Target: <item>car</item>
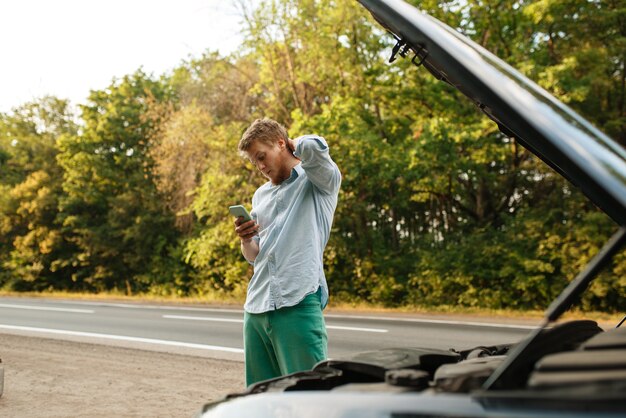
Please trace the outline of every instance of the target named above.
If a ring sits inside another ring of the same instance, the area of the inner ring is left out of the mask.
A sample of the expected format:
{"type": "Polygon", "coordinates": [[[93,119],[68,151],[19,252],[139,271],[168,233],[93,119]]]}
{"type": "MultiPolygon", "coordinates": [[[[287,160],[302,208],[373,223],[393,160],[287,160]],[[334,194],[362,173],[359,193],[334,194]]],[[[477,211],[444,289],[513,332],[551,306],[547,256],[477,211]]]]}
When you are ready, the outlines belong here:
{"type": "Polygon", "coordinates": [[[505,135],[512,137],[576,186],[615,222],[617,231],[601,250],[547,309],[541,324],[520,342],[447,351],[415,347],[391,349],[355,354],[351,358],[325,360],[309,370],[257,383],[238,393],[204,406],[198,415],[204,418],[249,417],[398,417],[626,417],[626,327],[617,326],[606,331],[590,320],[558,321],[596,276],[626,244],[626,151],[618,144],[537,85],[495,56],[448,26],[400,0],[358,0],[397,41],[390,60],[413,53],[413,63],[424,68],[437,78],[457,88],[494,121],[505,135]]]}

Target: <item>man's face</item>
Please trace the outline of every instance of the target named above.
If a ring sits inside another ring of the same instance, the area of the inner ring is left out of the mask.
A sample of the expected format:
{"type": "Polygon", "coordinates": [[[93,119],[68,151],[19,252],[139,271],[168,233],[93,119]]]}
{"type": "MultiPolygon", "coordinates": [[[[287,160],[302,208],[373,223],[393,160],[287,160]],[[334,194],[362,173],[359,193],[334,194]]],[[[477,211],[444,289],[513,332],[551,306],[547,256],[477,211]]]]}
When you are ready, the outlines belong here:
{"type": "Polygon", "coordinates": [[[285,143],[282,139],[272,145],[259,141],[253,142],[246,152],[249,159],[265,177],[269,179],[274,184],[279,184],[284,180],[288,178],[290,174],[290,170],[286,163],[286,159],[288,151],[285,148],[285,143]]]}

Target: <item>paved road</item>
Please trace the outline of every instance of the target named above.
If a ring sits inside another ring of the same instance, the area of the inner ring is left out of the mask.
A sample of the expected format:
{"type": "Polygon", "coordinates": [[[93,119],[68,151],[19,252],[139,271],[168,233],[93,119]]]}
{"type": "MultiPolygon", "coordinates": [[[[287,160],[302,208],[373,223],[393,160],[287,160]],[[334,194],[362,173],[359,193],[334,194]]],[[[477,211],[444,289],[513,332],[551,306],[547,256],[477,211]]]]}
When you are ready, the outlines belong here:
{"type": "MultiPolygon", "coordinates": [[[[0,348],[2,333],[24,333],[63,339],[78,339],[86,341],[129,346],[139,346],[159,351],[191,350],[209,357],[242,360],[242,333],[243,311],[236,309],[221,309],[175,306],[163,306],[128,303],[90,302],[61,300],[0,297],[0,348]]],[[[392,347],[420,347],[446,349],[451,348],[464,349],[479,345],[498,344],[517,341],[524,337],[533,326],[527,325],[491,322],[462,321],[400,315],[343,315],[335,313],[326,313],[325,318],[329,336],[329,357],[338,358],[357,352],[392,347]]]]}

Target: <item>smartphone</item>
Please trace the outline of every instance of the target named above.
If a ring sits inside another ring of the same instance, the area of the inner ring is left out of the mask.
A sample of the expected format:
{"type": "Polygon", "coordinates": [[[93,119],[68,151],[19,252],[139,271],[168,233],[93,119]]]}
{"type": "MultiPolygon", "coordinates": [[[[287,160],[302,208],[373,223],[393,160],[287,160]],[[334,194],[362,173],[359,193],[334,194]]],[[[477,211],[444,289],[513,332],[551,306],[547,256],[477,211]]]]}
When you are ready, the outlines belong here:
{"type": "Polygon", "coordinates": [[[234,205],[236,206],[231,206],[230,205],[229,210],[232,215],[236,217],[242,217],[244,222],[246,222],[252,219],[251,215],[249,213],[244,206],[240,205],[234,205]]]}

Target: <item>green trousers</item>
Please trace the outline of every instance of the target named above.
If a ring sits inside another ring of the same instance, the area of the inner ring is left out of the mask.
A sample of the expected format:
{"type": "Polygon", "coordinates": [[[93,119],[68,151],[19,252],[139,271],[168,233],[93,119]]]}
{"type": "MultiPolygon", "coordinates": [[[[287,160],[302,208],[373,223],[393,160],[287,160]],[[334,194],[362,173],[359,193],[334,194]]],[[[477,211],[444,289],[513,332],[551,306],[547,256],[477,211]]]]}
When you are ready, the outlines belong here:
{"type": "Polygon", "coordinates": [[[320,302],[320,291],[307,296],[297,305],[259,314],[244,313],[244,341],[246,382],[247,386],[260,381],[300,371],[309,370],[318,362],[327,359],[327,335],[320,302]]]}

